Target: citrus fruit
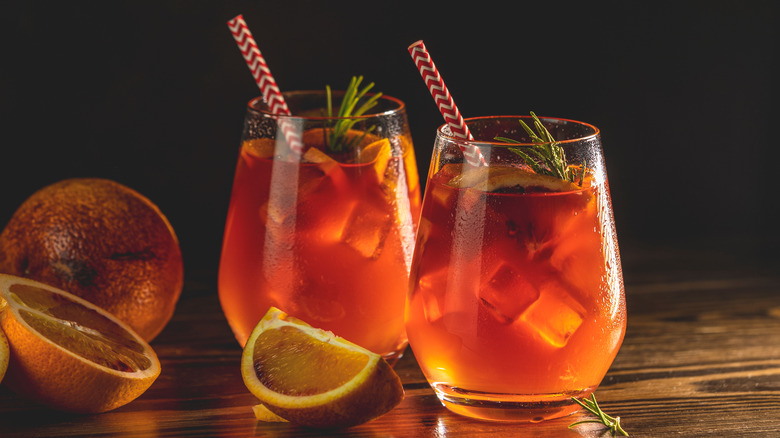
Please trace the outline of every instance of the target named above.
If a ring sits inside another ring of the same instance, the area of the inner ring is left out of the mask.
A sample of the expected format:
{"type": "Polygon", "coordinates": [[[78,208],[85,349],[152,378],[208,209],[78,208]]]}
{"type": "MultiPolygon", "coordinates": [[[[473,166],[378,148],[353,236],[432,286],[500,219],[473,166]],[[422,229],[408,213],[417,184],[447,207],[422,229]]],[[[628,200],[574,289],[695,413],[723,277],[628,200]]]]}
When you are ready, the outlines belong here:
{"type": "Polygon", "coordinates": [[[9,346],[6,338],[1,329],[0,331],[0,383],[2,381],[7,369],[9,358],[9,346]]]}
{"type": "Polygon", "coordinates": [[[84,300],[66,292],[32,280],[0,273],[0,325],[7,338],[10,349],[10,357],[5,384],[18,393],[55,409],[84,413],[104,412],[121,406],[135,399],[150,387],[160,373],[160,362],[151,347],[125,324],[107,312],[84,300]]]}
{"type": "Polygon", "coordinates": [[[382,357],[331,333],[311,326],[272,307],[254,329],[244,348],[241,366],[243,379],[247,387],[267,409],[282,418],[294,423],[310,427],[323,428],[342,428],[364,423],[389,411],[403,400],[403,388],[399,377],[382,357]]]}
{"type": "Polygon", "coordinates": [[[106,310],[128,324],[147,341],[151,341],[163,328],[172,316],[183,286],[183,265],[178,240],[168,220],[152,202],[134,190],[111,180],[93,178],[66,179],[41,189],[28,198],[16,211],[0,236],[0,272],[33,279],[68,291],[106,310]]]}
{"type": "Polygon", "coordinates": [[[540,174],[509,166],[497,166],[493,167],[477,167],[469,169],[451,179],[448,185],[461,188],[473,188],[480,191],[492,192],[509,189],[525,191],[560,192],[579,190],[578,186],[570,182],[551,176],[540,174]]]}
{"type": "Polygon", "coordinates": [[[262,404],[258,404],[253,406],[252,407],[256,419],[260,421],[267,422],[288,422],[284,418],[280,417],[272,412],[262,404]]]}

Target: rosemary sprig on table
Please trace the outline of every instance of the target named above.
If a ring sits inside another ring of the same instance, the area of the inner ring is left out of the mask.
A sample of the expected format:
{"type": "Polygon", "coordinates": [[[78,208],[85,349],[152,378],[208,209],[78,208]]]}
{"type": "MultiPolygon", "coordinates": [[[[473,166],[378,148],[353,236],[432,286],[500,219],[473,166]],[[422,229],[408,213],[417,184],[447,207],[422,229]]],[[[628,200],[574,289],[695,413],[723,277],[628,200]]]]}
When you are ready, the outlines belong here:
{"type": "MultiPolygon", "coordinates": [[[[349,149],[360,143],[364,136],[373,130],[374,126],[365,131],[361,137],[354,136],[349,140],[345,134],[357,123],[358,119],[349,118],[360,116],[376,105],[377,100],[382,96],[381,92],[373,95],[363,102],[360,102],[374,85],[373,81],[361,89],[360,85],[363,80],[362,76],[357,77],[353,76],[338,108],[338,113],[334,116],[339,118],[330,124],[326,138],[326,148],[332,152],[341,152],[349,149]]],[[[327,108],[327,117],[334,117],[333,107],[330,86],[326,86],[327,108]]]]}
{"type": "Polygon", "coordinates": [[[630,436],[620,425],[620,417],[612,417],[603,412],[597,402],[594,394],[591,394],[591,399],[585,398],[581,401],[574,397],[572,399],[590,413],[598,417],[598,419],[591,419],[579,421],[574,423],[568,427],[571,428],[580,424],[589,423],[601,423],[609,429],[613,437],[619,434],[623,436],[630,436]]]}
{"type": "MultiPolygon", "coordinates": [[[[530,112],[537,132],[533,131],[523,120],[518,120],[534,144],[528,146],[508,148],[522,158],[531,169],[537,173],[551,176],[574,183],[578,177],[568,164],[563,150],[534,113],[530,112]]],[[[520,144],[519,141],[505,137],[497,136],[494,140],[510,143],[520,144]]],[[[583,165],[580,177],[580,185],[584,179],[585,165],[583,165]]]]}

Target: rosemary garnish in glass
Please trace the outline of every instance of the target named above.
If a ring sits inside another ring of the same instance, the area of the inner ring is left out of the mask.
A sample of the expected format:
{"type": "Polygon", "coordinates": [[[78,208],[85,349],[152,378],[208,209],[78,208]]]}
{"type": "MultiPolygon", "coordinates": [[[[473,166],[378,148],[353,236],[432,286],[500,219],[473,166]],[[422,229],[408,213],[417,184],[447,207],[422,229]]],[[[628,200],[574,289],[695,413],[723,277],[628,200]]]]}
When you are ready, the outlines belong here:
{"type": "Polygon", "coordinates": [[[357,77],[353,76],[338,108],[338,113],[334,115],[330,86],[326,86],[327,108],[327,117],[338,117],[339,119],[332,121],[327,130],[327,135],[325,139],[327,149],[332,152],[342,152],[350,149],[360,143],[365,135],[373,130],[375,126],[372,126],[360,136],[347,137],[347,132],[357,123],[358,119],[350,118],[360,116],[376,105],[376,101],[382,96],[381,92],[375,94],[364,101],[360,102],[374,85],[373,81],[361,89],[360,85],[363,80],[362,76],[357,77]]]}
{"type": "Polygon", "coordinates": [[[598,417],[598,419],[591,419],[579,421],[574,423],[568,427],[571,428],[580,424],[589,423],[601,423],[609,429],[613,437],[619,434],[623,436],[630,436],[620,425],[620,417],[612,417],[603,412],[597,402],[594,394],[591,394],[591,399],[585,398],[581,401],[574,397],[572,399],[590,413],[598,417]]]}
{"type": "MultiPolygon", "coordinates": [[[[529,167],[536,173],[552,176],[575,184],[578,175],[581,186],[584,179],[585,166],[583,163],[581,174],[577,175],[568,164],[563,150],[544,126],[534,112],[530,112],[537,132],[533,131],[523,120],[519,120],[520,124],[528,134],[534,144],[520,147],[510,147],[509,149],[522,158],[529,167]]],[[[519,144],[519,141],[505,137],[498,136],[493,139],[504,142],[519,144]]]]}

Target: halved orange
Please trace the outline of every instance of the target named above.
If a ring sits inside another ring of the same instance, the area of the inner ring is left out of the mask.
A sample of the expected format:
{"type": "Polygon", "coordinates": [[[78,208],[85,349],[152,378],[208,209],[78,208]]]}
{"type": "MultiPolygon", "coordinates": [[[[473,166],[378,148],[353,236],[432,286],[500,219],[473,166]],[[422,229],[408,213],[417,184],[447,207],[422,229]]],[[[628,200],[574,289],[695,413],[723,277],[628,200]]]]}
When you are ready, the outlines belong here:
{"type": "Polygon", "coordinates": [[[128,326],[109,313],[74,295],[36,281],[0,273],[0,325],[7,338],[10,349],[10,359],[5,383],[17,393],[59,410],[84,413],[104,412],[121,406],[135,399],[148,389],[160,373],[160,363],[152,348],[128,326]]]}
{"type": "Polygon", "coordinates": [[[254,329],[243,351],[241,369],[245,385],[269,411],[288,421],[309,427],[326,428],[342,428],[364,423],[384,414],[403,400],[403,388],[399,377],[381,356],[324,330],[314,328],[276,308],[272,307],[254,329]]]}
{"type": "Polygon", "coordinates": [[[7,369],[9,358],[9,346],[6,338],[1,329],[0,331],[0,383],[2,381],[7,369]]]}

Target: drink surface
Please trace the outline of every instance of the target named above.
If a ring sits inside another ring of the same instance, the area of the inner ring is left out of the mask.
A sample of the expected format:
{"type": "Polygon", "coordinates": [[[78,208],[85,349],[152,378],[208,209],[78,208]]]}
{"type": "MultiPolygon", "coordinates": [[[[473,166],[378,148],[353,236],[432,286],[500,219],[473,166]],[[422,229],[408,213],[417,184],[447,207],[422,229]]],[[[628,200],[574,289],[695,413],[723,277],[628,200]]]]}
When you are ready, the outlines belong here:
{"type": "MultiPolygon", "coordinates": [[[[625,308],[620,267],[606,183],[560,192],[528,188],[521,190],[494,184],[457,184],[470,178],[462,176],[459,163],[444,166],[428,180],[411,275],[411,289],[407,311],[407,329],[410,343],[425,375],[434,388],[441,386],[476,393],[568,396],[592,391],[599,384],[617,353],[625,331],[625,308]],[[479,190],[489,186],[492,191],[479,190]]],[[[504,171],[508,178],[528,179],[528,174],[518,169],[497,167],[490,170],[498,176],[504,171]]]]}
{"type": "Polygon", "coordinates": [[[243,345],[256,324],[270,307],[274,306],[319,328],[325,329],[380,354],[389,354],[405,347],[404,306],[420,201],[420,190],[411,142],[408,137],[376,141],[362,149],[355,160],[337,160],[312,145],[322,136],[316,132],[306,132],[303,137],[308,149],[300,162],[273,157],[274,140],[251,140],[243,144],[237,166],[225,231],[219,276],[219,296],[226,317],[238,341],[243,345]]]}

